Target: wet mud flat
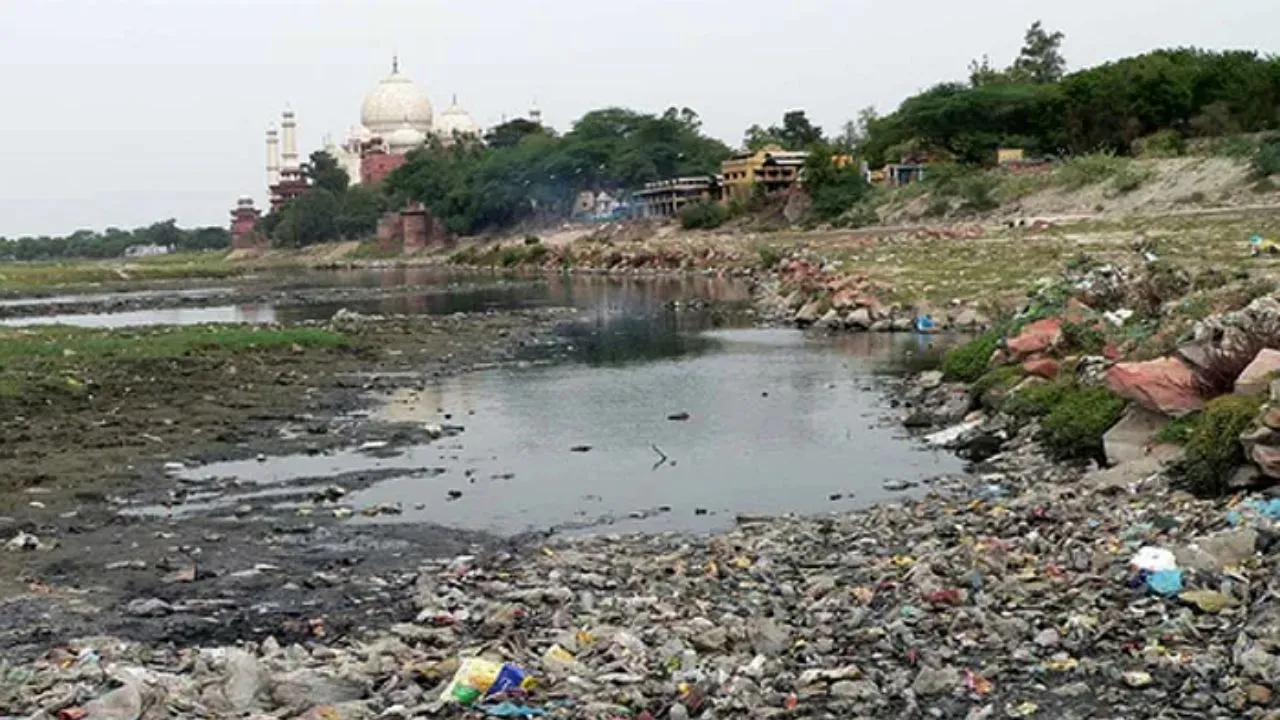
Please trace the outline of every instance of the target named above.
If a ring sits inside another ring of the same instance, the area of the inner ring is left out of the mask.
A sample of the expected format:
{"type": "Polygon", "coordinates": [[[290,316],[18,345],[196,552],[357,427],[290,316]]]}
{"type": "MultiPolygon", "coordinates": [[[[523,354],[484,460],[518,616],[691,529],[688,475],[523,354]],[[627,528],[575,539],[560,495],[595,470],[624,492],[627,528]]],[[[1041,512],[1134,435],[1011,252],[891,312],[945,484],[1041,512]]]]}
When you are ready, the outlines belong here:
{"type": "Polygon", "coordinates": [[[510,305],[514,299],[529,295],[538,285],[537,278],[498,273],[454,272],[446,268],[426,267],[407,269],[334,272],[298,271],[296,275],[260,274],[225,279],[212,286],[195,288],[169,280],[113,284],[105,287],[73,288],[64,293],[0,297],[0,319],[11,325],[37,324],[51,321],[117,326],[129,324],[200,322],[293,322],[326,318],[343,306],[371,313],[422,313],[441,314],[476,311],[485,307],[510,305]],[[209,310],[204,316],[192,312],[185,320],[177,311],[209,310]],[[114,324],[112,316],[135,315],[114,324]]]}
{"type": "MultiPolygon", "coordinates": [[[[18,658],[69,637],[109,630],[130,638],[192,643],[276,634],[313,638],[398,616],[399,608],[388,593],[412,558],[479,550],[497,541],[488,535],[418,523],[388,529],[342,523],[332,512],[300,517],[293,509],[200,516],[128,514],[129,507],[171,507],[188,491],[173,473],[174,467],[279,455],[328,453],[336,448],[430,440],[421,427],[371,421],[361,413],[372,390],[423,386],[432,379],[505,364],[553,362],[569,352],[558,330],[575,311],[549,308],[443,317],[420,316],[372,320],[353,315],[337,328],[350,342],[340,347],[299,347],[135,361],[95,368],[86,390],[72,393],[56,382],[44,393],[6,400],[0,451],[0,537],[31,539],[0,551],[0,654],[18,658]]],[[[380,477],[374,472],[341,479],[353,487],[380,477]]]]}

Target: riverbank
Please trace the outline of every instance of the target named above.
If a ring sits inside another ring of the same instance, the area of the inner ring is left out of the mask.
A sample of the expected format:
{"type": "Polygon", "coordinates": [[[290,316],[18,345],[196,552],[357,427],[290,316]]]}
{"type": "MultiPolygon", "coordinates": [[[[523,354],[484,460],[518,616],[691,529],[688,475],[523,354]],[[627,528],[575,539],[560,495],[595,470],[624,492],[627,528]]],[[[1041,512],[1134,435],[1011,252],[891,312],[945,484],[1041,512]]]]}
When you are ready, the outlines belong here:
{"type": "MultiPolygon", "coordinates": [[[[1280,625],[1267,600],[1276,556],[1252,556],[1258,513],[1241,507],[1233,524],[1219,505],[1149,486],[1140,495],[1101,490],[1067,468],[1045,465],[1029,443],[987,460],[981,476],[935,488],[927,497],[851,513],[809,518],[741,518],[736,529],[707,537],[660,535],[603,536],[532,543],[505,552],[421,562],[406,554],[398,571],[354,570],[361,597],[375,607],[364,630],[326,625],[309,609],[265,640],[191,654],[160,645],[96,639],[68,640],[45,661],[10,668],[0,704],[19,714],[89,705],[96,696],[127,708],[162,708],[198,718],[256,711],[271,717],[356,718],[480,715],[442,707],[441,694],[463,657],[475,654],[514,665],[537,680],[531,691],[507,694],[512,704],[566,718],[693,717],[710,710],[720,717],[850,716],[1166,717],[1171,712],[1199,717],[1268,717],[1277,664],[1274,648],[1280,625]],[[1133,580],[1132,556],[1145,544],[1193,545],[1208,551],[1207,568],[1185,582],[1199,591],[1211,576],[1228,583],[1183,599],[1158,597],[1133,580]],[[1221,532],[1226,540],[1205,545],[1204,535],[1221,532]]],[[[138,604],[136,611],[184,623],[192,608],[161,600],[138,604]]],[[[323,594],[332,571],[322,571],[293,592],[323,594]]],[[[269,585],[272,569],[242,574],[245,585],[269,585]]]]}
{"type": "MultiPolygon", "coordinates": [[[[174,469],[213,461],[296,454],[321,455],[339,447],[384,446],[432,440],[424,425],[353,420],[370,402],[370,391],[420,387],[431,379],[504,364],[553,361],[570,352],[554,330],[574,313],[561,307],[491,314],[373,318],[345,312],[328,322],[287,327],[193,326],[108,331],[56,328],[0,331],[0,404],[4,442],[0,524],[5,538],[32,537],[29,553],[21,542],[0,555],[0,642],[9,658],[40,647],[74,628],[111,627],[139,639],[203,641],[255,636],[255,629],[277,632],[306,608],[351,624],[361,613],[337,619],[357,602],[346,587],[348,563],[358,557],[381,569],[397,566],[399,551],[431,555],[460,551],[482,538],[477,534],[424,525],[380,532],[343,525],[334,514],[305,517],[263,505],[252,522],[228,522],[228,516],[203,516],[163,522],[163,513],[197,489],[174,479],[174,469]],[[201,606],[186,626],[160,615],[132,615],[124,600],[156,595],[201,606]],[[268,577],[302,581],[326,570],[333,574],[324,588],[286,603],[268,577]],[[161,516],[139,517],[128,514],[129,506],[156,506],[161,516]],[[216,595],[222,604],[198,605],[216,595]],[[256,578],[255,566],[273,567],[256,578]]],[[[343,478],[352,489],[378,480],[379,471],[343,478]]],[[[394,607],[373,604],[381,612],[394,613],[394,607]]]]}

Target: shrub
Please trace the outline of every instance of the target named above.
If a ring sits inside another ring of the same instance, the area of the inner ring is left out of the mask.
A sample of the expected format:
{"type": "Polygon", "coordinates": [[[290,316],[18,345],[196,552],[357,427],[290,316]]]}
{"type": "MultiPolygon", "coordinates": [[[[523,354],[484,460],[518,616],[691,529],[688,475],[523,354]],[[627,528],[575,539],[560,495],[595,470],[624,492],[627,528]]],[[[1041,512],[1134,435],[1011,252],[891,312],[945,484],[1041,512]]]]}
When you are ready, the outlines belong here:
{"type": "Polygon", "coordinates": [[[1193,414],[1172,420],[1156,434],[1155,439],[1156,443],[1167,443],[1181,445],[1186,445],[1197,428],[1201,417],[1200,413],[1193,414]]]}
{"type": "Polygon", "coordinates": [[[1176,471],[1182,484],[1197,495],[1206,496],[1220,495],[1227,491],[1229,476],[1245,459],[1239,436],[1251,426],[1262,404],[1262,398],[1231,395],[1210,401],[1190,432],[1186,444],[1186,456],[1176,471]]]}
{"type": "Polygon", "coordinates": [[[1137,143],[1139,156],[1145,158],[1172,158],[1182,156],[1186,150],[1186,141],[1178,131],[1167,129],[1157,132],[1145,138],[1140,139],[1137,143]]]}
{"type": "Polygon", "coordinates": [[[537,245],[541,243],[541,240],[538,236],[530,234],[525,236],[524,241],[524,245],[537,245]]]}
{"type": "Polygon", "coordinates": [[[521,264],[526,259],[526,253],[522,247],[518,246],[509,246],[501,249],[497,256],[498,263],[503,267],[513,267],[521,264]]]}
{"type": "Polygon", "coordinates": [[[1000,405],[1002,411],[1020,420],[1027,420],[1048,414],[1069,389],[1071,382],[1066,380],[1056,380],[1033,384],[1007,396],[1000,405]]]}
{"type": "Polygon", "coordinates": [[[1214,154],[1224,157],[1243,160],[1251,157],[1257,151],[1257,146],[1250,138],[1234,135],[1219,140],[1214,146],[1212,150],[1214,154]]]}
{"type": "Polygon", "coordinates": [[[958,191],[959,195],[962,200],[961,209],[969,212],[980,213],[995,209],[999,204],[993,195],[997,185],[997,180],[989,174],[984,173],[970,176],[963,178],[959,184],[958,191]]]}
{"type": "Polygon", "coordinates": [[[1259,321],[1245,333],[1231,336],[1220,344],[1208,350],[1203,362],[1199,363],[1194,378],[1197,391],[1203,396],[1212,398],[1234,392],[1235,381],[1261,350],[1269,348],[1280,349],[1280,323],[1273,321],[1259,321]]]}
{"type": "Polygon", "coordinates": [[[959,347],[949,350],[943,357],[941,369],[946,379],[953,382],[976,382],[986,373],[989,361],[999,344],[1000,334],[993,329],[959,347]]]}
{"type": "Polygon", "coordinates": [[[1106,342],[1105,337],[1095,324],[1086,322],[1079,323],[1065,322],[1062,327],[1063,342],[1065,347],[1070,350],[1090,355],[1100,354],[1106,342]]]}
{"type": "Polygon", "coordinates": [[[1120,418],[1126,402],[1103,387],[1090,387],[1068,386],[1042,420],[1040,439],[1051,457],[1060,461],[1097,459],[1100,464],[1105,463],[1103,436],[1120,418]]]}
{"type": "Polygon", "coordinates": [[[1059,183],[1069,189],[1078,189],[1104,182],[1121,173],[1129,161],[1109,153],[1098,153],[1073,157],[1065,161],[1056,173],[1056,178],[1059,183]]]}
{"type": "Polygon", "coordinates": [[[773,245],[763,244],[757,247],[757,251],[760,265],[763,269],[770,270],[774,268],[780,263],[784,256],[784,252],[773,245]]]}
{"type": "Polygon", "coordinates": [[[541,244],[537,244],[528,247],[525,254],[525,262],[529,264],[542,264],[550,253],[549,247],[541,244]]]}
{"type": "Polygon", "coordinates": [[[1254,154],[1252,162],[1252,169],[1259,178],[1266,178],[1280,173],[1280,139],[1270,139],[1260,145],[1254,154]]]}
{"type": "Polygon", "coordinates": [[[1154,176],[1154,172],[1148,168],[1141,167],[1131,164],[1127,164],[1116,173],[1113,180],[1113,186],[1117,193],[1124,194],[1135,191],[1154,176]]]}
{"type": "Polygon", "coordinates": [[[682,227],[687,230],[700,229],[715,229],[722,225],[728,217],[728,212],[725,207],[717,203],[696,203],[685,207],[681,210],[680,219],[682,227]]]}
{"type": "Polygon", "coordinates": [[[1019,365],[1007,365],[991,369],[973,383],[972,389],[976,395],[994,389],[1008,390],[1017,385],[1026,374],[1019,365]]]}

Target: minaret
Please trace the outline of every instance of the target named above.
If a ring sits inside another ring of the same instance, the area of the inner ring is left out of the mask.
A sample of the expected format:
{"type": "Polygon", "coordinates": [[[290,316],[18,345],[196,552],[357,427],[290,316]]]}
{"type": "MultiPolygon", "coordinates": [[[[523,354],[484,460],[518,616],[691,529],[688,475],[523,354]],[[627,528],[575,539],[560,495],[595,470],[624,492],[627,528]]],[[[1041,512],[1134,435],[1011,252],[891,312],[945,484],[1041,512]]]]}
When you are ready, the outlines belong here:
{"type": "Polygon", "coordinates": [[[267,152],[267,187],[271,188],[279,184],[281,175],[279,139],[278,131],[273,127],[267,130],[266,138],[267,152]]]}
{"type": "Polygon", "coordinates": [[[540,125],[542,124],[542,113],[535,98],[535,100],[529,112],[529,119],[534,123],[540,125]]]}
{"type": "Polygon", "coordinates": [[[299,166],[297,148],[295,113],[287,106],[283,114],[282,127],[283,152],[282,156],[283,170],[285,174],[298,170],[299,166]]]}

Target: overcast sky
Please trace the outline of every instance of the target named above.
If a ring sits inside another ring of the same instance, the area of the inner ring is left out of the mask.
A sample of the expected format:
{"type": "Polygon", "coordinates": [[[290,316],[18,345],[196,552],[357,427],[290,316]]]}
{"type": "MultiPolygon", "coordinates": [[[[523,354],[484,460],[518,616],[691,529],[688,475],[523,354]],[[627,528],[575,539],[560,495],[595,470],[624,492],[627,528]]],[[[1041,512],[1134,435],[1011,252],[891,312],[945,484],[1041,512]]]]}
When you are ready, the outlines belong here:
{"type": "Polygon", "coordinates": [[[655,112],[673,104],[698,110],[708,132],[736,146],[749,124],[776,122],[787,109],[804,108],[814,121],[833,131],[865,105],[891,111],[905,96],[943,79],[963,79],[968,61],[985,53],[1002,66],[1017,53],[1025,27],[1036,18],[1066,33],[1065,54],[1072,69],[1160,47],[1189,45],[1277,52],[1280,3],[1276,0],[974,0],[649,0],[643,3],[618,0],[314,0],[0,0],[0,235],[63,234],[79,228],[130,227],[174,216],[182,224],[224,224],[238,194],[265,198],[264,131],[288,102],[298,114],[303,155],[357,122],[362,98],[389,70],[391,54],[399,51],[403,70],[425,87],[438,112],[454,92],[484,126],[524,113],[535,99],[548,122],[563,131],[586,110],[615,105],[655,112]]]}

